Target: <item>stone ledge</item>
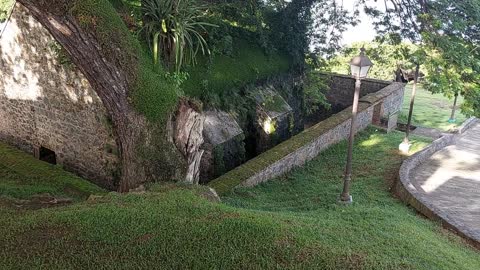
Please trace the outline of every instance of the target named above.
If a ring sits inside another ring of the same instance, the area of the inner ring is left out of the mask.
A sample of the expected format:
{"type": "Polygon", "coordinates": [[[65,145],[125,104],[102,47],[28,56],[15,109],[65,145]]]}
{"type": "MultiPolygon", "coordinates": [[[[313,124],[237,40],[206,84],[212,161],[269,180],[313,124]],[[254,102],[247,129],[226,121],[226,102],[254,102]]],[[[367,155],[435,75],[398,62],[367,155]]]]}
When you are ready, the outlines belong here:
{"type": "MultiPolygon", "coordinates": [[[[351,75],[347,75],[338,73],[318,72],[318,74],[326,76],[335,77],[337,77],[347,79],[355,80],[351,75]]],[[[386,86],[395,82],[391,81],[387,81],[378,79],[370,78],[362,79],[362,81],[384,84],[386,86]]]]}
{"type": "MultiPolygon", "coordinates": [[[[463,224],[452,217],[428,201],[421,192],[417,190],[411,182],[411,172],[418,166],[437,152],[450,145],[455,144],[457,137],[456,135],[448,134],[443,134],[443,136],[435,141],[424,149],[414,154],[403,162],[399,172],[399,179],[395,186],[395,192],[403,202],[413,207],[420,213],[433,220],[441,222],[443,226],[449,228],[468,240],[475,248],[480,248],[480,244],[479,239],[476,239],[473,232],[463,224]]],[[[471,126],[471,124],[463,128],[463,132],[471,126]]]]}
{"type": "Polygon", "coordinates": [[[403,88],[404,88],[405,84],[396,82],[394,82],[387,86],[381,90],[375,93],[372,93],[365,96],[360,99],[361,102],[367,102],[374,105],[379,103],[389,96],[403,88]]]}
{"type": "Polygon", "coordinates": [[[463,133],[467,130],[474,124],[480,121],[480,119],[478,119],[475,117],[470,117],[460,126],[453,132],[457,134],[461,134],[463,133]]]}

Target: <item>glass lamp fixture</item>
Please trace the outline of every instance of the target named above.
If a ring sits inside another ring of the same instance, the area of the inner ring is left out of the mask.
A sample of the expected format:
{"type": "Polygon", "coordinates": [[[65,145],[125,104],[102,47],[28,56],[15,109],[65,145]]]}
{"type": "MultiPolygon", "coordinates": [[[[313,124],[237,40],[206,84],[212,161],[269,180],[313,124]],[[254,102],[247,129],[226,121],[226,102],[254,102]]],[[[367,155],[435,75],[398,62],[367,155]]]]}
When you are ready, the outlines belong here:
{"type": "Polygon", "coordinates": [[[360,51],[360,55],[353,58],[350,63],[352,77],[356,79],[362,79],[366,78],[369,70],[373,65],[373,64],[369,58],[365,55],[365,49],[363,46],[360,51]]]}

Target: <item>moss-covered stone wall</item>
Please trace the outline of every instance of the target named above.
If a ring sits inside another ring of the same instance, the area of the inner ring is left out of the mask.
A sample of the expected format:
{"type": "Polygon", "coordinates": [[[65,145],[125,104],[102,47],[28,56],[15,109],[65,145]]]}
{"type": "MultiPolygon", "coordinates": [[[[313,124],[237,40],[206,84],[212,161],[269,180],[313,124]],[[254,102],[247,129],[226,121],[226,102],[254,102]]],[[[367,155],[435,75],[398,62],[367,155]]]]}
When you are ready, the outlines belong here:
{"type": "MultiPolygon", "coordinates": [[[[329,146],[347,138],[349,133],[351,123],[350,119],[351,115],[351,106],[344,110],[302,132],[288,140],[265,152],[253,159],[218,178],[210,182],[209,186],[215,189],[220,195],[228,192],[237,186],[252,186],[281,175],[289,171],[295,167],[299,166],[312,159],[329,146]]],[[[376,92],[367,95],[361,98],[359,106],[359,112],[356,124],[357,130],[362,130],[372,123],[374,116],[374,108],[379,105],[383,106],[385,110],[377,112],[385,115],[398,110],[402,107],[400,102],[385,102],[392,98],[397,100],[403,93],[404,89],[404,85],[399,83],[392,83],[384,82],[384,87],[376,92]]]]}

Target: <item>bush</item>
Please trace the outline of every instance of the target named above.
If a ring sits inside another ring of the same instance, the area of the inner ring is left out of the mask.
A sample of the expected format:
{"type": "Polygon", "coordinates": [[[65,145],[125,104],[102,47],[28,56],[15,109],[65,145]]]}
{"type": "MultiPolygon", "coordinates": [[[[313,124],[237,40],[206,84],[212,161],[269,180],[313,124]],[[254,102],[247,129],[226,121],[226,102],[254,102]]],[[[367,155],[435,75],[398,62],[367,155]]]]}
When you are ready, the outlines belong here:
{"type": "Polygon", "coordinates": [[[205,26],[215,26],[202,20],[205,16],[204,7],[197,4],[195,0],[142,0],[142,10],[144,25],[143,29],[152,47],[152,51],[155,65],[157,65],[159,54],[162,56],[164,63],[175,67],[175,71],[179,73],[184,65],[195,64],[197,55],[200,50],[204,54],[210,54],[206,40],[203,36],[207,31],[205,26]]]}

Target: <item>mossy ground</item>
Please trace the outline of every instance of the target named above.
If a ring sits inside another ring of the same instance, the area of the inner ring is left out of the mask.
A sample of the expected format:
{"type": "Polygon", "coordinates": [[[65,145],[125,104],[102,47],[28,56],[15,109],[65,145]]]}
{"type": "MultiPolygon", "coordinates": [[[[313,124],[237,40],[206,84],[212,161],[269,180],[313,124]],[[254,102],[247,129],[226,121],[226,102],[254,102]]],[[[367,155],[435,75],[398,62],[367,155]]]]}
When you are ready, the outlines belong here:
{"type": "MultiPolygon", "coordinates": [[[[94,35],[100,46],[103,54],[112,63],[113,63],[124,72],[127,78],[129,86],[129,96],[135,108],[147,118],[151,122],[165,121],[169,113],[171,113],[178,100],[178,91],[177,87],[166,79],[164,70],[160,67],[155,67],[148,49],[143,46],[136,36],[131,33],[115,8],[122,4],[118,1],[113,1],[113,5],[107,0],[83,0],[74,2],[69,12],[75,16],[85,30],[90,32],[94,35]]],[[[138,10],[135,1],[120,1],[133,10],[138,10]]]]}
{"type": "MultiPolygon", "coordinates": [[[[281,74],[289,71],[291,64],[288,56],[279,52],[271,52],[267,54],[257,42],[255,33],[242,29],[238,29],[231,25],[222,27],[228,32],[222,33],[225,35],[234,34],[231,51],[228,55],[221,53],[215,53],[211,55],[198,55],[197,64],[189,66],[184,71],[189,74],[187,80],[181,85],[181,89],[186,96],[200,100],[207,104],[222,107],[222,103],[239,103],[234,99],[243,98],[247,98],[239,93],[241,88],[248,85],[275,75],[281,74]],[[242,31],[246,32],[244,36],[242,31]]],[[[119,13],[131,14],[135,21],[139,22],[140,0],[109,0],[119,13]]],[[[142,112],[146,112],[149,116],[158,102],[158,99],[152,99],[153,93],[144,90],[137,99],[136,105],[142,112]]],[[[152,59],[148,48],[145,49],[148,62],[152,59]]],[[[165,78],[158,77],[153,81],[165,80],[165,78]]],[[[154,89],[151,87],[142,87],[142,89],[154,89]]],[[[143,62],[142,64],[148,66],[152,64],[143,62]]],[[[222,22],[221,18],[216,18],[218,22],[222,22]]],[[[141,29],[141,24],[136,27],[141,29]]]]}
{"type": "MultiPolygon", "coordinates": [[[[337,144],[321,154],[318,158],[290,174],[252,189],[238,190],[224,198],[225,203],[215,203],[202,198],[202,189],[168,185],[153,185],[148,193],[122,195],[111,193],[102,198],[68,206],[38,210],[18,210],[0,205],[0,269],[7,269],[251,269],[480,269],[480,254],[467,246],[456,236],[418,215],[393,197],[389,189],[403,157],[397,154],[396,148],[403,137],[401,133],[384,134],[370,129],[357,137],[354,156],[353,204],[347,207],[336,204],[340,190],[346,143],[337,144]]],[[[427,144],[427,139],[414,138],[416,150],[427,144]]],[[[37,184],[48,180],[39,178],[37,184]]],[[[2,175],[0,182],[9,179],[2,175]]]]}
{"type": "Polygon", "coordinates": [[[287,72],[290,67],[289,58],[280,54],[267,55],[259,46],[252,42],[239,38],[235,38],[234,45],[233,55],[229,56],[225,55],[215,55],[211,61],[206,57],[200,59],[198,65],[188,69],[189,74],[189,78],[182,87],[186,95],[202,99],[213,95],[220,96],[227,96],[231,93],[248,84],[265,79],[271,76],[287,72]]]}
{"type": "Polygon", "coordinates": [[[104,190],[73,174],[65,172],[61,167],[38,161],[32,156],[24,153],[12,147],[0,142],[0,197],[6,197],[18,199],[27,199],[34,195],[44,193],[48,193],[54,196],[66,197],[78,200],[86,199],[90,194],[105,193],[104,190]]]}

